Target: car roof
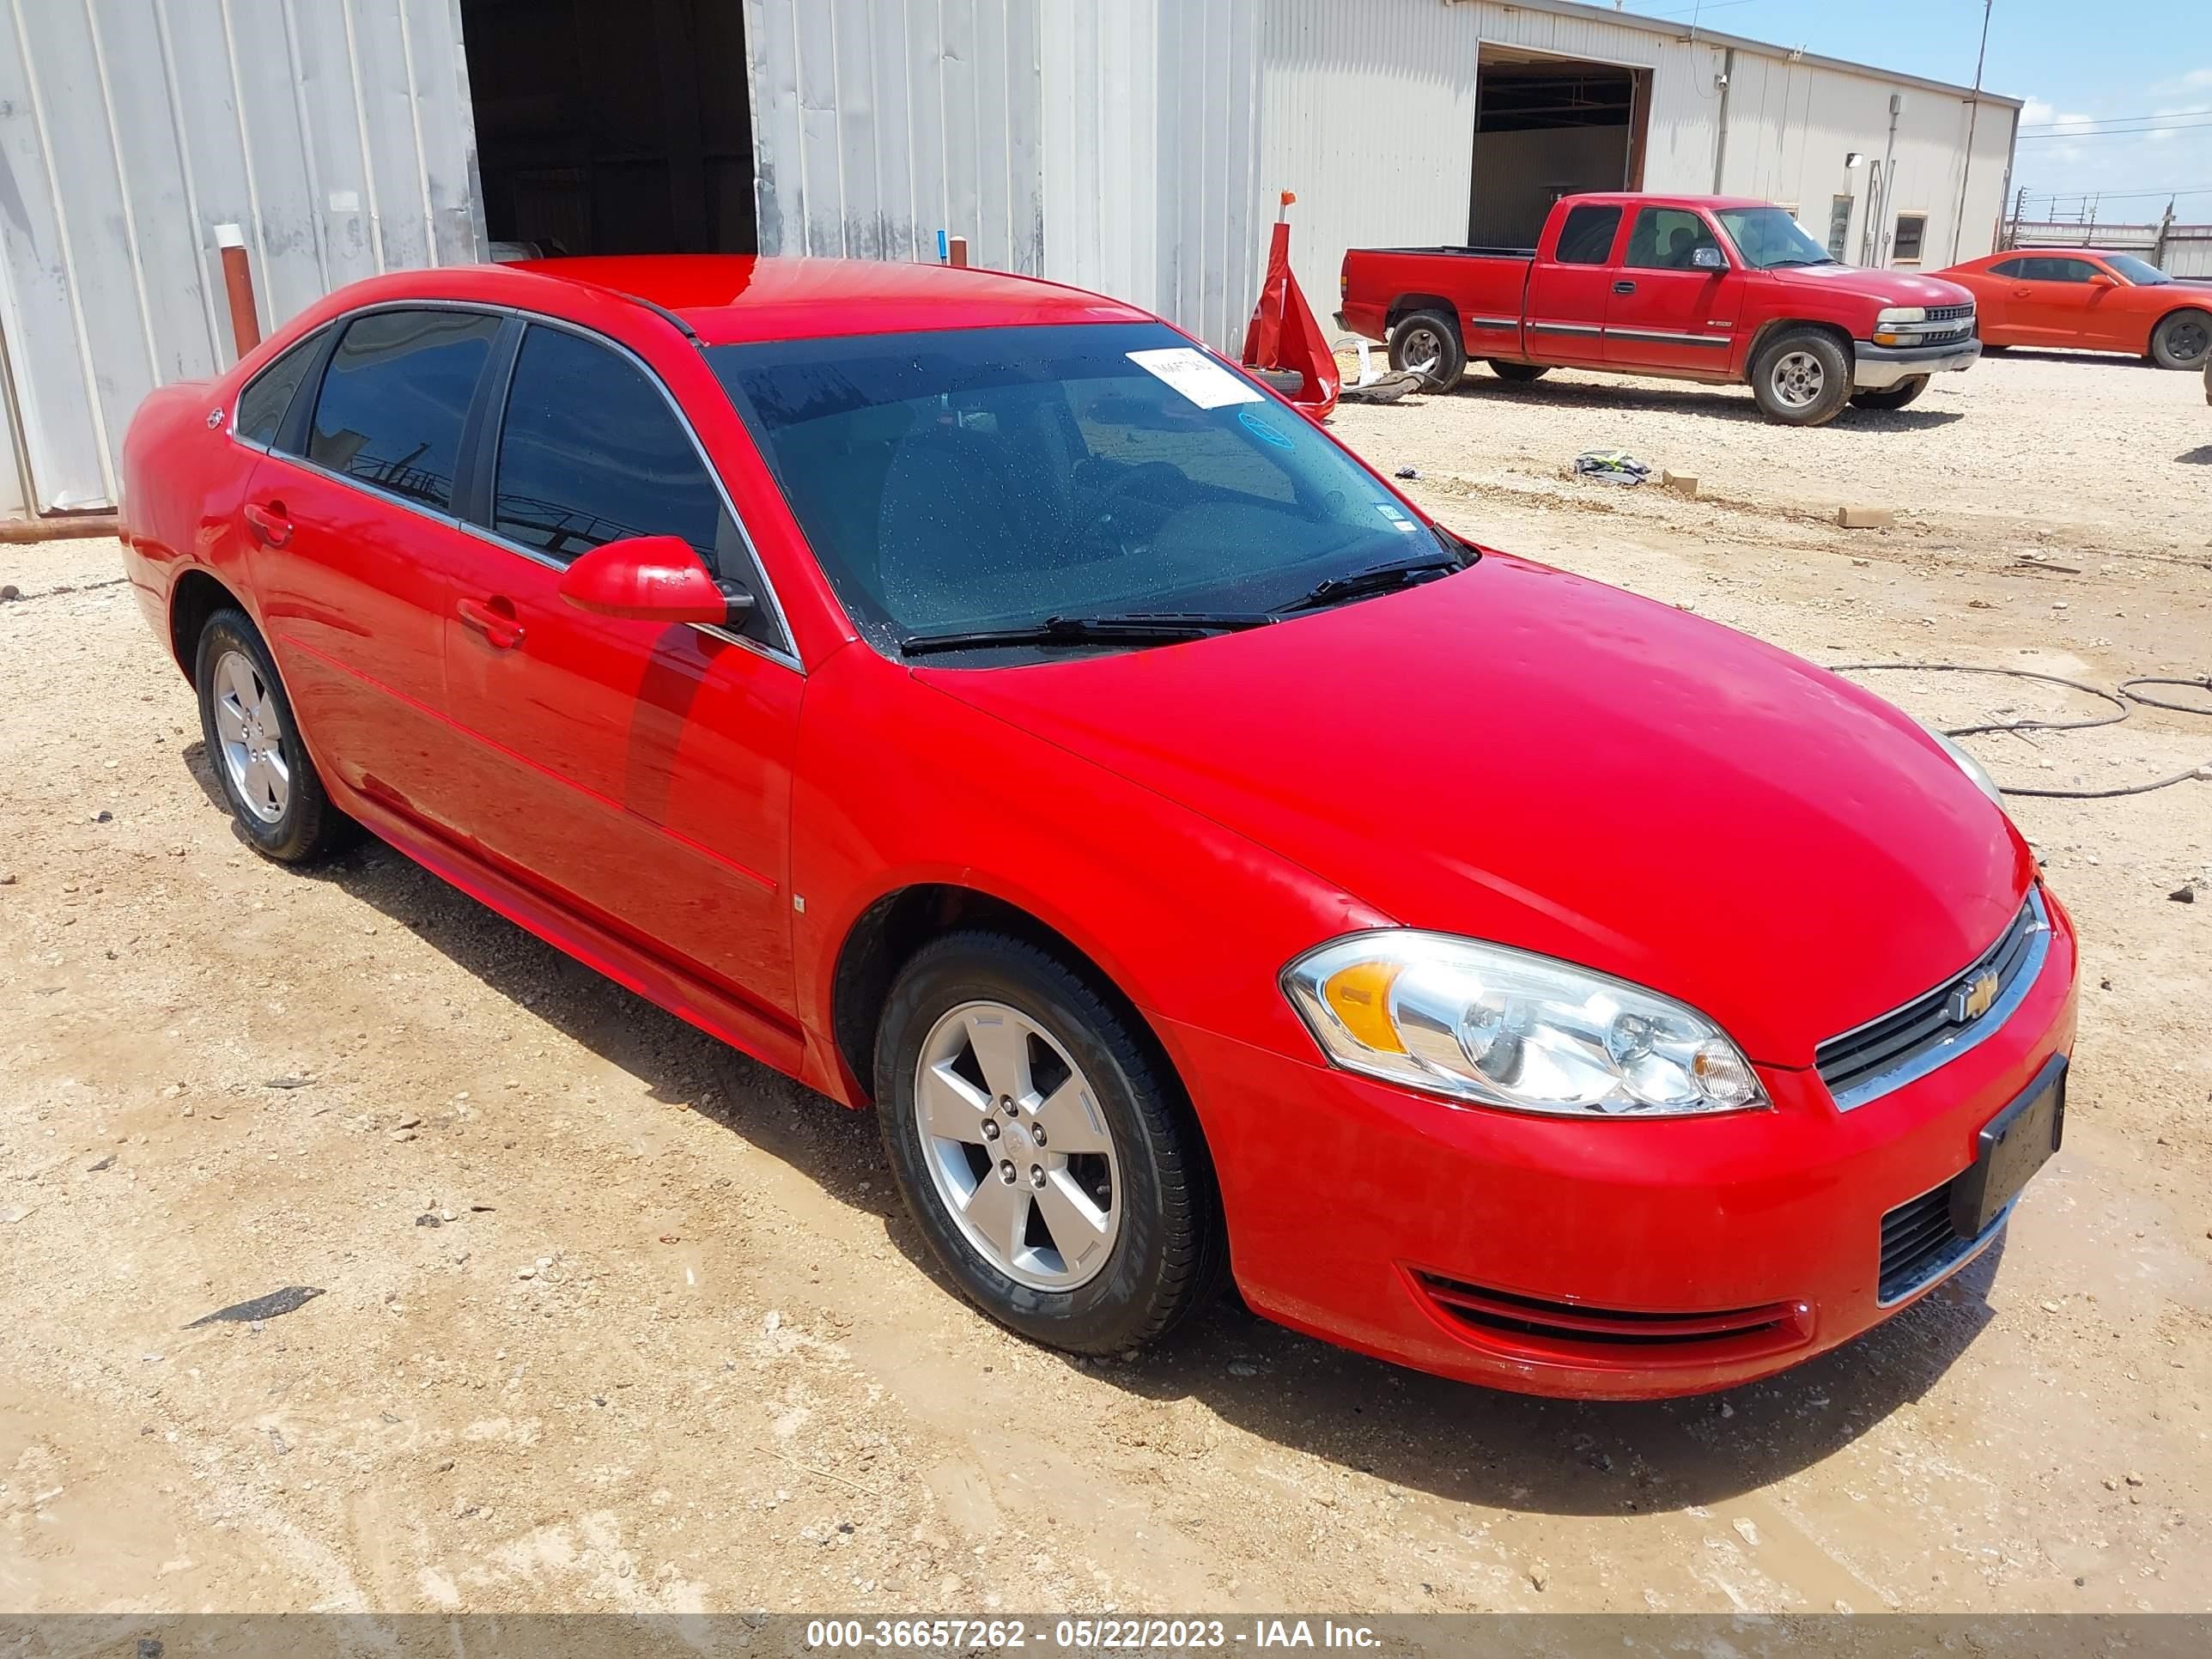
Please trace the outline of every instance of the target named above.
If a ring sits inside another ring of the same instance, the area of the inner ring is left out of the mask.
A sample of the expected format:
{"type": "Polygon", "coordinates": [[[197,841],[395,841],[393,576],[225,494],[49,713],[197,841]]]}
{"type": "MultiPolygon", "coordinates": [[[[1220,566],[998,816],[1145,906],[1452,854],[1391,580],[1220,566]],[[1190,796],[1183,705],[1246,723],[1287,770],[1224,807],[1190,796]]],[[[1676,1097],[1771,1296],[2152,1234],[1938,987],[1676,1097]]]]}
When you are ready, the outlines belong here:
{"type": "Polygon", "coordinates": [[[978,269],[907,262],[732,255],[656,254],[571,258],[520,262],[503,268],[521,275],[612,291],[677,314],[708,344],[947,328],[1157,320],[1151,314],[1127,304],[1042,279],[978,269]]]}

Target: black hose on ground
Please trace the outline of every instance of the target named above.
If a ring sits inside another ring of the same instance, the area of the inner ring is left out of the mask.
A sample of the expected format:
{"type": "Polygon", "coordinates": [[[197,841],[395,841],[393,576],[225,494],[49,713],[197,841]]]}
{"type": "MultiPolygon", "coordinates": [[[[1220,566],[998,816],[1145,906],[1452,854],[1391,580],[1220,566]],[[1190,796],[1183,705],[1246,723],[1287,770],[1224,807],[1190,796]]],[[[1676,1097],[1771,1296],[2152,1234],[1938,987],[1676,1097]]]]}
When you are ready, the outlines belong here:
{"type": "MultiPolygon", "coordinates": [[[[1831,665],[1838,673],[1876,672],[1953,672],[2001,676],[2053,684],[2112,703],[2116,711],[2079,720],[2027,719],[1947,728],[1944,734],[1954,738],[1989,733],[2084,730],[2119,723],[2127,719],[2134,704],[2212,718],[2212,708],[2146,695],[2135,688],[2145,686],[2180,687],[2212,693],[2212,676],[2197,678],[2135,677],[2121,683],[2116,692],[2054,674],[2020,669],[1953,663],[1882,662],[1831,665]]],[[[2212,762],[2204,765],[2150,781],[2102,790],[2046,789],[1998,786],[2004,794],[2033,798],[2072,799],[2108,799],[2149,793],[2194,779],[2212,781],[2212,762]]]]}

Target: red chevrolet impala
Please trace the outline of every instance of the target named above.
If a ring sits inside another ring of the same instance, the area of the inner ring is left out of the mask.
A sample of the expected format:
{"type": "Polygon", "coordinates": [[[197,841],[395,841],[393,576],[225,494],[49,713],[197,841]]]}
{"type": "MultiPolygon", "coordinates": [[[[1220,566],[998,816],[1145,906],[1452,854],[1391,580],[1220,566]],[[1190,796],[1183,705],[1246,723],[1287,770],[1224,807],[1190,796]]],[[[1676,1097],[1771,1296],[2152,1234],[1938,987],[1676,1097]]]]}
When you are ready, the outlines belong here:
{"type": "Polygon", "coordinates": [[[279,861],[310,860],[361,824],[504,915],[707,1030],[850,1106],[875,1105],[905,1200],[948,1273],[988,1313],[1042,1342],[1102,1353],[1158,1337],[1232,1277],[1250,1305],[1289,1325],[1431,1371],[1531,1392],[1628,1398],[1716,1388],[1779,1370],[1866,1330],[1988,1246],[2060,1135],[2076,970],[2071,925],[1974,763],[1875,696],[1751,638],[1446,532],[1292,408],[1176,330],[1128,306],[1042,282],[945,268],[714,258],[580,261],[387,276],[330,296],[222,378],[149,398],[125,444],[127,565],[155,630],[198,689],[208,756],[247,842],[279,861]]]}

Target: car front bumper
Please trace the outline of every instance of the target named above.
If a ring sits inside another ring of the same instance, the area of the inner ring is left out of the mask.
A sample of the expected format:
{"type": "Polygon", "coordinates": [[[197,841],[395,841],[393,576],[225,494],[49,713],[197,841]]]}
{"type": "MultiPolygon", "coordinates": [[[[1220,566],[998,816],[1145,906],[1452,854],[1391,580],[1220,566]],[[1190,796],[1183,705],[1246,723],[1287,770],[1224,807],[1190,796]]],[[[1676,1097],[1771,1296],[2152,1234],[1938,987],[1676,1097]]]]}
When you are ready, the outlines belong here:
{"type": "Polygon", "coordinates": [[[1890,387],[1906,379],[1936,373],[1964,371],[1977,363],[1983,349],[1979,338],[1971,338],[1962,343],[1913,347],[1885,347],[1864,341],[1854,342],[1853,389],[1876,390],[1890,387]]]}
{"type": "Polygon", "coordinates": [[[1844,1113],[1813,1071],[1759,1066],[1771,1109],[1699,1119],[1587,1121],[1466,1108],[1166,1021],[1160,1027],[1190,1089],[1217,1159],[1237,1285],[1249,1304],[1273,1319],[1378,1357],[1451,1377],[1527,1393],[1603,1399],[1660,1398],[1734,1386],[1795,1365],[1859,1334],[1941,1283],[1993,1241],[2003,1220],[1887,1302],[1880,1290],[1884,1217],[1940,1188],[1973,1163],[1978,1132],[2073,1045],[2077,950],[2070,921],[2051,900],[2051,947],[2027,996],[1997,1033],[1923,1079],[1844,1113]]]}

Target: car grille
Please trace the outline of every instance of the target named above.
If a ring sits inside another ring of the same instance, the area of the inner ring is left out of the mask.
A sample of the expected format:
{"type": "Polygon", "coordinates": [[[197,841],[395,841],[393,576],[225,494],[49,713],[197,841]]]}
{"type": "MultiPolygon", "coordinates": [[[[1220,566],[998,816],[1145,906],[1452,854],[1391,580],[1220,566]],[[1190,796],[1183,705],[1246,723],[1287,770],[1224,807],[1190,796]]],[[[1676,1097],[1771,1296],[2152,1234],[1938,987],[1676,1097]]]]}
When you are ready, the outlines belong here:
{"type": "Polygon", "coordinates": [[[1926,345],[1941,345],[1961,343],[1973,337],[1974,331],[1970,324],[1964,327],[1940,331],[1928,331],[1918,337],[1919,343],[1926,345]]]}
{"type": "Polygon", "coordinates": [[[1972,304],[1954,306],[1926,307],[1924,314],[1926,321],[1932,323],[1963,320],[1971,323],[1975,314],[1975,307],[1972,304]]]}
{"type": "Polygon", "coordinates": [[[1565,1355],[1590,1349],[1676,1346],[1786,1346],[1805,1339],[1804,1310],[1796,1304],[1784,1303],[1723,1311],[1661,1313],[1607,1310],[1534,1297],[1488,1288],[1420,1271],[1413,1275],[1422,1292],[1449,1321],[1473,1334],[1522,1350],[1551,1348],[1565,1355]]]}
{"type": "Polygon", "coordinates": [[[1968,1032],[2002,1022],[2011,991],[2041,960],[2038,946],[2049,928],[2039,898],[2033,891],[2002,937],[1962,973],[1893,1012],[1819,1045],[1815,1052],[1816,1071],[1842,1108],[1848,1109],[1930,1068],[1968,1032]],[[1954,992],[1978,979],[1985,969],[1996,975],[1996,1003],[1977,1018],[1960,1018],[1952,1005],[1954,992]]]}
{"type": "Polygon", "coordinates": [[[1889,1211],[1882,1218],[1878,1300],[1886,1304],[1898,1301],[1942,1274],[1972,1250],[1977,1241],[1958,1235],[1951,1219],[1951,1196],[1954,1180],[1889,1211]]]}

